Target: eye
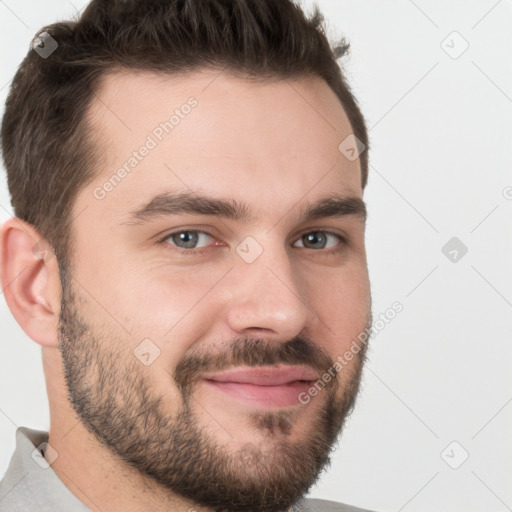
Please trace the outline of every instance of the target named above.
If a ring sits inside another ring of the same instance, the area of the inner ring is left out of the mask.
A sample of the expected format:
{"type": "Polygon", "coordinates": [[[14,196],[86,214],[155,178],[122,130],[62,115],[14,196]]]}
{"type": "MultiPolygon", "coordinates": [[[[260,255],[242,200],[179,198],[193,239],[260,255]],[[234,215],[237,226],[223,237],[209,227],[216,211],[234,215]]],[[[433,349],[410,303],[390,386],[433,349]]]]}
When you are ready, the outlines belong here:
{"type": "Polygon", "coordinates": [[[208,246],[208,241],[214,238],[206,232],[195,230],[183,230],[169,234],[162,240],[166,242],[170,241],[172,244],[181,249],[196,249],[208,246]]]}
{"type": "Polygon", "coordinates": [[[302,247],[312,249],[328,249],[337,246],[341,242],[345,242],[344,238],[340,235],[326,231],[314,231],[303,235],[294,245],[299,244],[298,247],[302,247]]]}
{"type": "MultiPolygon", "coordinates": [[[[168,234],[159,242],[175,246],[178,250],[185,252],[202,252],[199,250],[208,247],[215,238],[206,232],[199,230],[192,230],[184,229],[168,234]]],[[[342,235],[323,230],[316,230],[303,235],[295,242],[294,247],[318,250],[330,249],[347,242],[342,235]]]]}

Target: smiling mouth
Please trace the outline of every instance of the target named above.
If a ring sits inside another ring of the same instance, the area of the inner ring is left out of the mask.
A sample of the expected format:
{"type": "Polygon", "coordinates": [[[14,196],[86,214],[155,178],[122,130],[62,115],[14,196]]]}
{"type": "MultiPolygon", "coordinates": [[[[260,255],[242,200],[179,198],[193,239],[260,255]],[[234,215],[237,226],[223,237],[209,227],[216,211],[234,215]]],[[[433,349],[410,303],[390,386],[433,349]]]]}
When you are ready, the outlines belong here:
{"type": "Polygon", "coordinates": [[[307,390],[318,378],[317,373],[310,368],[286,365],[277,367],[253,367],[237,368],[215,374],[203,376],[202,381],[211,388],[231,397],[250,405],[263,408],[278,408],[299,405],[299,395],[307,390]]]}

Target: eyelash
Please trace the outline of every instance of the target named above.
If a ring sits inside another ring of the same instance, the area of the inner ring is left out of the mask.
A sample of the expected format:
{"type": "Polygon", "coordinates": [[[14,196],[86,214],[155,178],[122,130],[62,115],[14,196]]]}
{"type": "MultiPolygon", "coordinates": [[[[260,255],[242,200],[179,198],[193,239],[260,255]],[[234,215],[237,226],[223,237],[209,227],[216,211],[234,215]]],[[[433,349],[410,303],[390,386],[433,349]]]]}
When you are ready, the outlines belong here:
{"type": "MultiPolygon", "coordinates": [[[[158,245],[167,246],[171,245],[173,250],[181,254],[194,255],[198,255],[205,254],[211,247],[210,245],[203,248],[195,249],[186,249],[178,247],[167,242],[170,237],[177,234],[187,232],[191,232],[199,234],[204,234],[214,239],[216,238],[206,231],[194,229],[182,229],[165,234],[166,235],[158,240],[158,245]]],[[[344,246],[348,244],[348,241],[346,237],[338,233],[327,230],[318,229],[318,230],[307,231],[298,237],[296,241],[300,240],[305,235],[313,233],[321,233],[333,236],[339,239],[340,243],[334,247],[327,249],[310,249],[312,251],[327,254],[334,254],[340,251],[344,246]]],[[[304,247],[299,247],[299,249],[309,249],[304,247]]]]}

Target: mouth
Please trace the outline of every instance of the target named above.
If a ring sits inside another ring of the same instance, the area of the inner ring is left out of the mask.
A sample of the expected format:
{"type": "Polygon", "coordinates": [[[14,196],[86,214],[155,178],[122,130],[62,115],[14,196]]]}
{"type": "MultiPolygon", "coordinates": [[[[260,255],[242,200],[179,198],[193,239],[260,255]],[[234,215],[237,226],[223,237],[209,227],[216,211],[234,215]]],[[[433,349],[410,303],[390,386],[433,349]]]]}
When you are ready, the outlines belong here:
{"type": "Polygon", "coordinates": [[[299,395],[307,390],[319,378],[317,372],[305,367],[287,365],[275,367],[253,367],[237,368],[222,372],[203,376],[203,382],[212,389],[250,405],[261,408],[279,408],[292,406],[300,404],[299,395]]]}

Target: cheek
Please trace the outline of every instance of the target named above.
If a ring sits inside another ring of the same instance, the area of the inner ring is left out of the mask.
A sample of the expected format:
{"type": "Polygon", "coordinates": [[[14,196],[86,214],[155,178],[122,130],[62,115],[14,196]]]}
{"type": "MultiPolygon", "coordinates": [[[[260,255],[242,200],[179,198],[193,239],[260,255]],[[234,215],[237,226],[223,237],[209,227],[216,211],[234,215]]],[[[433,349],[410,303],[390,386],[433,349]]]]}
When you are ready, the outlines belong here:
{"type": "Polygon", "coordinates": [[[330,345],[337,351],[350,344],[366,328],[370,311],[370,288],[366,267],[360,266],[352,266],[334,271],[329,275],[317,280],[312,287],[312,306],[326,327],[326,334],[331,341],[330,345]]]}
{"type": "Polygon", "coordinates": [[[117,296],[123,300],[119,305],[119,314],[124,320],[125,325],[135,346],[147,339],[151,340],[160,350],[158,362],[167,368],[172,368],[192,345],[207,336],[218,315],[218,309],[220,302],[214,285],[218,281],[217,272],[209,272],[208,275],[184,269],[178,271],[161,268],[153,271],[136,273],[136,280],[130,279],[130,286],[126,286],[127,280],[121,285],[117,296]]]}

